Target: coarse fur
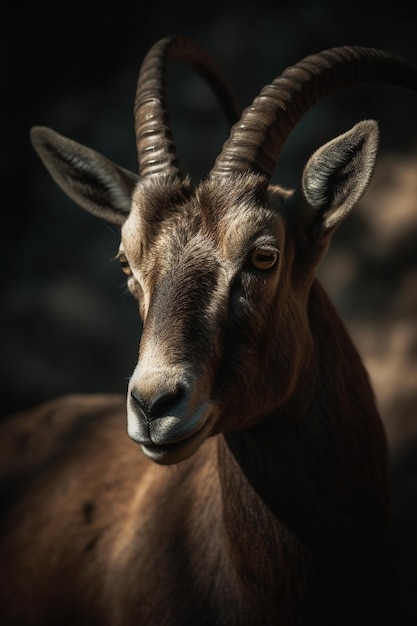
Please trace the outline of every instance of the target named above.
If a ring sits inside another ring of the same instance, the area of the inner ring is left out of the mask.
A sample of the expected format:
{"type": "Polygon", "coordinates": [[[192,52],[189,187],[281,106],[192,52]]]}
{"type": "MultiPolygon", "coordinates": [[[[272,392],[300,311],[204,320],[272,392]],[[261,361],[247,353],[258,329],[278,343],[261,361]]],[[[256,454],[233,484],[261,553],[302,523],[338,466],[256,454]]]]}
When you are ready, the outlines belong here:
{"type": "Polygon", "coordinates": [[[299,187],[293,191],[270,185],[261,171],[247,171],[211,176],[197,184],[173,174],[140,176],[124,171],[100,155],[45,128],[33,130],[33,143],[56,181],[84,208],[121,226],[120,257],[132,295],[137,299],[143,326],[138,362],[129,382],[127,398],[115,396],[66,396],[5,420],[0,427],[1,456],[0,623],[11,626],[64,626],[76,623],[91,626],[327,626],[380,626],[400,623],[390,560],[386,439],[365,368],[337,312],[314,275],[334,231],[365,191],[374,167],[378,138],[377,123],[367,120],[318,149],[306,164],[299,187]]]}

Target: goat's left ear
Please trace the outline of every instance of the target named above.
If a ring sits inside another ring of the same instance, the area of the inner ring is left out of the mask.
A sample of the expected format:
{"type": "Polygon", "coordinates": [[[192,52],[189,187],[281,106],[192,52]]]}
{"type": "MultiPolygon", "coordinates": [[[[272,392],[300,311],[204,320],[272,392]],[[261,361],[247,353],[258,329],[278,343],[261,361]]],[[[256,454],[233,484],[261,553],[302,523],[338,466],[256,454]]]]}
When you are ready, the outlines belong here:
{"type": "Polygon", "coordinates": [[[338,225],[347,215],[365,192],[373,172],[376,159],[379,137],[378,123],[368,119],[357,124],[347,132],[337,137],[320,148],[311,156],[304,169],[302,178],[301,191],[304,209],[303,221],[306,235],[313,242],[317,242],[335,229],[338,225]]]}

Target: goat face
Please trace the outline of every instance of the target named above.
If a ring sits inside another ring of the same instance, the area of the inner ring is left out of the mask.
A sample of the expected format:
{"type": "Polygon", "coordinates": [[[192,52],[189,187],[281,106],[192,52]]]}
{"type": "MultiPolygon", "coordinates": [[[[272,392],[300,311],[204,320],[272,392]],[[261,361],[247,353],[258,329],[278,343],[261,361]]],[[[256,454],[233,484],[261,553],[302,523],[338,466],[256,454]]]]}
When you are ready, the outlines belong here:
{"type": "Polygon", "coordinates": [[[122,227],[120,255],[130,290],[138,300],[143,326],[138,362],[128,387],[128,432],[150,458],[165,465],[189,458],[208,437],[221,431],[251,427],[290,397],[312,351],[307,303],[316,265],[325,252],[331,232],[349,212],[365,190],[374,167],[378,138],[377,123],[365,120],[316,151],[306,165],[299,187],[294,193],[269,185],[276,158],[296,122],[319,98],[350,85],[374,80],[416,87],[416,69],[391,53],[356,47],[340,48],[313,55],[287,70],[263,90],[234,126],[208,178],[195,187],[180,172],[165,105],[165,78],[167,62],[176,58],[200,72],[215,90],[233,123],[238,117],[228,87],[213,60],[189,38],[173,37],[158,41],[145,58],[138,81],[135,105],[135,124],[140,176],[126,171],[95,152],[46,128],[32,130],[33,145],[58,184],[78,203],[91,212],[122,227]]]}
{"type": "Polygon", "coordinates": [[[208,436],[224,431],[252,426],[290,396],[303,368],[308,366],[312,345],[308,315],[307,299],[317,263],[326,250],[330,232],[343,215],[346,198],[350,208],[367,183],[374,163],[377,129],[373,122],[364,122],[319,150],[305,168],[303,184],[295,195],[278,187],[266,189],[264,177],[254,173],[209,178],[194,189],[188,181],[162,181],[150,178],[139,183],[134,193],[130,214],[122,228],[121,255],[129,275],[129,288],[138,299],[143,323],[143,330],[137,366],[130,381],[128,393],[128,432],[150,458],[160,463],[174,463],[189,457],[208,436]],[[352,163],[355,158],[365,176],[352,175],[352,163]]]}
{"type": "Polygon", "coordinates": [[[128,396],[128,428],[130,436],[141,444],[146,454],[158,462],[175,462],[192,454],[207,436],[223,430],[250,426],[275,405],[280,403],[290,391],[308,344],[306,309],[300,302],[304,297],[291,286],[291,246],[287,258],[284,213],[285,193],[279,194],[271,202],[263,203],[254,192],[259,186],[258,176],[252,175],[218,182],[206,181],[195,190],[186,182],[179,183],[173,199],[171,181],[164,190],[160,182],[151,181],[138,185],[133,198],[131,213],[122,228],[121,254],[129,265],[129,288],[139,301],[143,325],[138,364],[130,381],[128,396]],[[303,340],[298,334],[305,328],[303,340]]]}

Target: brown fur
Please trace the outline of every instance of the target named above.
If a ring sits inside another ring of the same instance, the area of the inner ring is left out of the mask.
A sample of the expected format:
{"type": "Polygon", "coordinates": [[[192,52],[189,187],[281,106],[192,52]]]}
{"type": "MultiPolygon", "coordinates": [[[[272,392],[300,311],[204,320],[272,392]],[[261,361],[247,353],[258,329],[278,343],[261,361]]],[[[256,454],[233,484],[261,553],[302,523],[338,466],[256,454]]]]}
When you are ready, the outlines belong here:
{"type": "MultiPolygon", "coordinates": [[[[267,209],[253,208],[240,187],[239,197],[205,186],[190,200],[185,212],[171,211],[146,254],[136,261],[147,264],[143,288],[152,296],[163,286],[165,272],[172,278],[163,250],[171,254],[191,325],[199,318],[199,300],[192,300],[199,258],[207,265],[216,248],[208,252],[207,242],[233,242],[224,254],[234,263],[248,243],[225,233],[270,228],[281,241],[281,270],[269,277],[242,320],[219,304],[210,312],[217,318],[202,336],[197,334],[187,355],[208,384],[220,415],[212,435],[192,457],[174,467],[160,467],[145,459],[125,434],[126,400],[116,397],[67,397],[8,420],[1,429],[2,471],[7,471],[6,497],[11,506],[3,521],[0,616],[5,624],[171,625],[352,624],[386,623],[389,579],[385,541],[387,504],[385,439],[365,370],[335,311],[317,282],[312,282],[311,262],[318,252],[294,241],[293,227],[282,202],[291,196],[276,189],[267,209]],[[204,214],[217,228],[204,240],[198,236],[204,214]],[[240,327],[252,334],[242,339],[235,329],[240,327]],[[239,223],[242,202],[249,214],[239,223]],[[260,297],[268,303],[260,318],[260,297]]],[[[166,307],[162,318],[152,304],[145,319],[142,352],[158,338],[159,360],[176,359],[186,332],[180,315],[170,309],[178,295],[173,284],[163,289],[166,307]]],[[[132,263],[131,238],[128,224],[123,230],[124,248],[132,263]]]]}
{"type": "Polygon", "coordinates": [[[300,186],[294,193],[268,185],[264,176],[250,171],[211,176],[196,186],[176,175],[136,178],[99,155],[46,129],[34,130],[34,144],[56,181],[86,209],[121,226],[121,252],[130,290],[138,302],[143,324],[138,362],[129,382],[127,400],[117,397],[65,397],[8,420],[0,427],[2,527],[0,542],[0,623],[12,626],[64,626],[76,623],[91,626],[352,626],[397,624],[387,541],[388,500],[386,440],[366,371],[332,304],[315,278],[316,267],[326,252],[331,234],[365,190],[374,164],[378,132],[375,122],[365,121],[321,148],[307,163],[300,186]]]}

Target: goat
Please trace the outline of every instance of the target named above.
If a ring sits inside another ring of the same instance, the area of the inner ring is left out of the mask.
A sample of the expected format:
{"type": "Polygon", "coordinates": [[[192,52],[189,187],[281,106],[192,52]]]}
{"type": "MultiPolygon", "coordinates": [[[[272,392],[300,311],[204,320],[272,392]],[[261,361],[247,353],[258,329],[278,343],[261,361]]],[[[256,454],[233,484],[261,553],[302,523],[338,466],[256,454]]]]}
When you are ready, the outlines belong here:
{"type": "Polygon", "coordinates": [[[137,364],[130,379],[126,398],[115,395],[65,396],[5,420],[1,427],[2,510],[0,622],[10,625],[186,626],[190,625],[275,626],[399,624],[388,534],[389,514],[386,438],[365,367],[337,312],[315,275],[333,233],[365,192],[375,165],[379,134],[377,122],[366,119],[316,150],[305,165],[299,186],[293,191],[269,182],[281,148],[299,119],[322,97],[363,82],[388,82],[416,90],[417,69],[391,52],[362,47],[333,48],[307,57],[281,74],[239,115],[225,80],[211,57],[189,36],[170,36],[159,41],[147,53],[139,75],[135,105],[135,125],[140,175],[125,170],[98,153],[43,126],[31,129],[33,146],[56,182],[81,207],[121,228],[119,259],[130,291],[137,300],[143,326],[137,364]],[[202,75],[214,89],[234,127],[207,178],[195,185],[181,172],[166,107],[166,70],[171,61],[181,61],[202,75]]]}

